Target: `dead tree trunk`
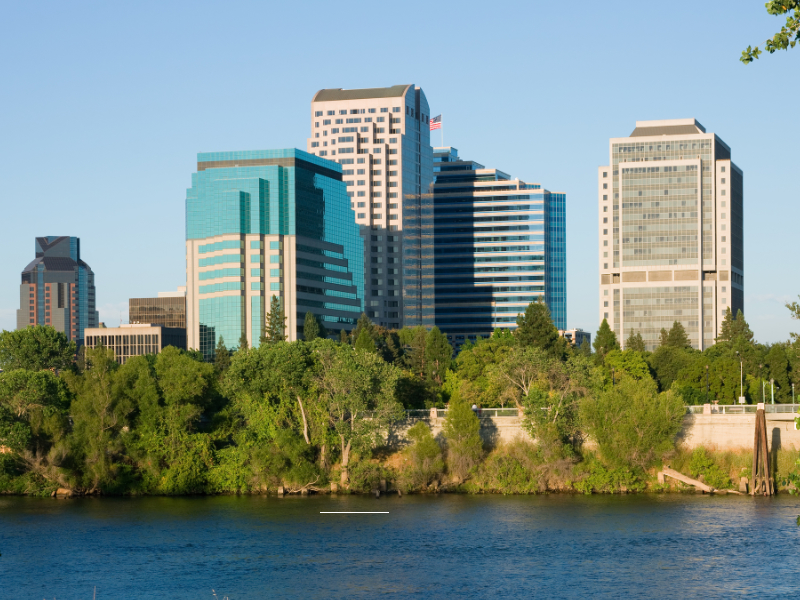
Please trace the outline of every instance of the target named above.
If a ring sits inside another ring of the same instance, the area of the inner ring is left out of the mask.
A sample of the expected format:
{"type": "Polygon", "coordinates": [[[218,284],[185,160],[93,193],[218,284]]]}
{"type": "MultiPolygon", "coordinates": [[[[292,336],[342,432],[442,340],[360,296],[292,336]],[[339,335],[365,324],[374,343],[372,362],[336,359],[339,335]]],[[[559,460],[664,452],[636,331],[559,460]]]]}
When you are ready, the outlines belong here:
{"type": "Polygon", "coordinates": [[[766,423],[764,405],[759,403],[756,415],[754,438],[753,464],[752,469],[753,482],[751,490],[751,495],[762,495],[771,496],[774,492],[773,486],[770,475],[769,457],[767,441],[766,423]]]}

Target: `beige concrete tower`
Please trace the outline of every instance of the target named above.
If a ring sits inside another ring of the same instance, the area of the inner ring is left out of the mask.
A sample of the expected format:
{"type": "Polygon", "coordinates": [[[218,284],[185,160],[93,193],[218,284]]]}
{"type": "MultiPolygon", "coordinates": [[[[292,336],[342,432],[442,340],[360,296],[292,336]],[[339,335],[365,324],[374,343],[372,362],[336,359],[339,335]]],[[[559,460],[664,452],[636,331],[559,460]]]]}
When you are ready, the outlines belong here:
{"type": "Polygon", "coordinates": [[[649,351],[659,346],[659,333],[662,328],[669,329],[676,320],[682,324],[695,348],[704,349],[713,344],[727,309],[735,313],[743,307],[743,173],[731,160],[731,148],[713,133],[709,133],[694,119],[639,121],[629,137],[610,139],[610,165],[598,168],[600,302],[600,319],[606,318],[623,346],[632,333],[640,332],[649,351]]]}
{"type": "Polygon", "coordinates": [[[355,217],[364,239],[365,253],[364,265],[365,311],[374,322],[389,328],[433,324],[433,266],[431,245],[432,207],[430,188],[433,178],[432,148],[430,144],[429,109],[424,92],[413,84],[369,89],[323,89],[316,93],[311,104],[311,135],[308,140],[307,152],[339,163],[355,217]]]}

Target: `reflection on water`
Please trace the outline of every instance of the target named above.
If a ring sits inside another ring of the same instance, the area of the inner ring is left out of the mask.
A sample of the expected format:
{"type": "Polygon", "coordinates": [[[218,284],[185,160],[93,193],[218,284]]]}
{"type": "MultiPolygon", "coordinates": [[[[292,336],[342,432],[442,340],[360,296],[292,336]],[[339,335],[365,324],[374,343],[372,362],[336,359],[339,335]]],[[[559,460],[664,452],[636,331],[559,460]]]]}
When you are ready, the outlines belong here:
{"type": "Polygon", "coordinates": [[[711,598],[757,593],[763,597],[797,597],[800,593],[799,531],[796,524],[800,500],[786,496],[770,499],[676,495],[652,496],[564,496],[516,497],[442,495],[380,498],[344,497],[87,498],[72,500],[0,498],[0,577],[4,594],[14,599],[89,598],[97,585],[97,598],[213,598],[211,590],[235,600],[247,598],[472,597],[640,597],[711,598]],[[388,515],[321,515],[319,511],[369,511],[388,510],[388,515]]]}

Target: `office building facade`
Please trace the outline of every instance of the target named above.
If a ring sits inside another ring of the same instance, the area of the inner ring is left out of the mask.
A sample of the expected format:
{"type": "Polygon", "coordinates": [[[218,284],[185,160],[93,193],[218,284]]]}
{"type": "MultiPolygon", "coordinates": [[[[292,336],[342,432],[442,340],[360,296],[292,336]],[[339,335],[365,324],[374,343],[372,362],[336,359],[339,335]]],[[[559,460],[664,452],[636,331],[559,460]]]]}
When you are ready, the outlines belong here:
{"type": "Polygon", "coordinates": [[[251,347],[259,346],[273,295],[279,297],[286,319],[285,337],[291,341],[301,338],[305,313],[311,310],[331,333],[353,328],[363,309],[363,242],[354,219],[339,164],[295,149],[282,150],[200,153],[186,201],[187,247],[187,281],[186,314],[188,347],[200,350],[207,359],[212,357],[220,337],[229,348],[237,347],[243,334],[251,347]]]}
{"type": "Polygon", "coordinates": [[[119,328],[94,327],[85,329],[85,344],[87,348],[105,347],[114,351],[115,359],[119,364],[124,364],[132,357],[159,353],[166,347],[170,345],[180,349],[186,349],[186,330],[181,328],[171,328],[158,325],[142,324],[122,324],[119,328]]]}
{"type": "Polygon", "coordinates": [[[591,334],[579,328],[573,328],[575,329],[563,330],[559,330],[558,332],[560,336],[565,338],[572,347],[580,347],[585,342],[591,346],[591,334]]]}
{"type": "Polygon", "coordinates": [[[660,330],[670,328],[675,321],[682,323],[694,348],[705,349],[714,343],[727,308],[734,313],[743,309],[743,173],[731,160],[731,148],[714,133],[709,133],[694,119],[639,121],[629,137],[610,139],[610,165],[598,168],[599,243],[600,290],[599,305],[600,319],[606,318],[623,346],[631,333],[641,333],[648,351],[658,347],[660,330]]]}
{"type": "Polygon", "coordinates": [[[404,326],[433,326],[433,295],[430,217],[430,186],[432,182],[432,149],[430,145],[430,112],[426,96],[420,88],[411,84],[369,89],[323,89],[316,93],[311,103],[311,135],[308,140],[307,152],[340,163],[351,207],[365,242],[364,272],[366,313],[375,323],[394,329],[404,326]]]}
{"type": "Polygon", "coordinates": [[[496,169],[488,169],[476,162],[459,158],[457,149],[450,147],[434,148],[433,222],[435,297],[435,323],[457,348],[466,341],[489,336],[495,328],[515,329],[517,315],[524,312],[529,303],[541,298],[546,301],[557,329],[565,329],[567,319],[565,194],[547,191],[539,184],[527,183],[496,169]]]}
{"type": "Polygon", "coordinates": [[[186,329],[186,286],[181,286],[174,292],[159,292],[157,298],[129,298],[129,323],[134,324],[151,324],[171,328],[179,328],[186,329]]]}
{"type": "Polygon", "coordinates": [[[81,259],[79,238],[66,236],[48,236],[35,238],[35,259],[22,270],[20,290],[20,308],[17,312],[17,329],[38,325],[52,326],[80,345],[83,344],[85,328],[98,326],[99,318],[96,309],[96,295],[93,270],[81,259]]]}

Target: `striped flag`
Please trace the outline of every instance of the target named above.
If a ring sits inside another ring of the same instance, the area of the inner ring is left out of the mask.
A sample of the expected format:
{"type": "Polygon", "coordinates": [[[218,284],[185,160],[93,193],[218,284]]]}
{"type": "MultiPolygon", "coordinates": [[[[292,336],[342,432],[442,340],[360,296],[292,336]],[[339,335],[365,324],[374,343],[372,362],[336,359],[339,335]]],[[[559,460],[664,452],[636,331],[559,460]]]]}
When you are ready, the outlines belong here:
{"type": "Polygon", "coordinates": [[[437,129],[441,129],[442,121],[441,122],[442,116],[441,114],[431,119],[430,120],[430,131],[436,130],[437,129]]]}

